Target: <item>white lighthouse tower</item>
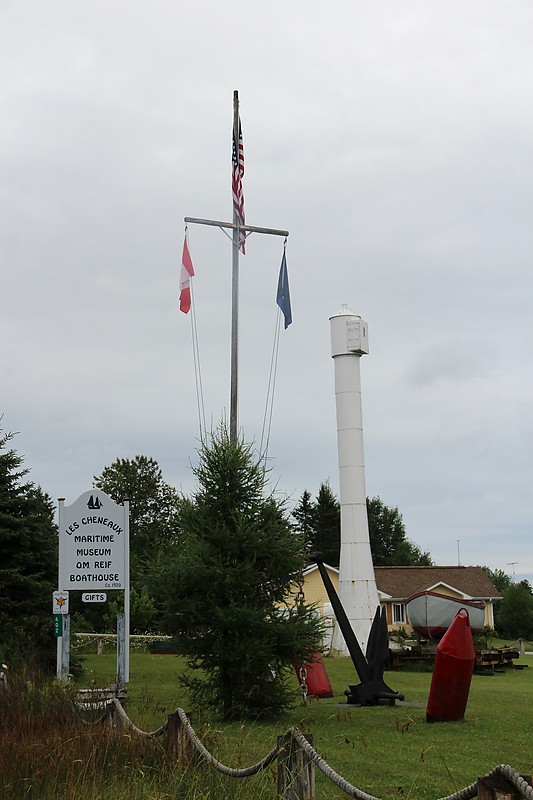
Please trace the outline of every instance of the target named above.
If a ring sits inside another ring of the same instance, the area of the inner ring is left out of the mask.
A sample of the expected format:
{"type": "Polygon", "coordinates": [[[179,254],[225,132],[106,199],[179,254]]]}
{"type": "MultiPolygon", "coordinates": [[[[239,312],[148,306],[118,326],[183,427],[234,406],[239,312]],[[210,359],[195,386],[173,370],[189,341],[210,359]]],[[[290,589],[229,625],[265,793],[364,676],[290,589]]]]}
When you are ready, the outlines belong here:
{"type": "MultiPolygon", "coordinates": [[[[332,354],[334,361],[341,517],[341,536],[339,582],[339,597],[361,648],[365,652],[372,621],[379,603],[369,539],[365,481],[360,371],[360,357],[368,352],[368,324],[346,306],[342,305],[340,312],[330,318],[332,354]]],[[[338,624],[334,630],[332,650],[339,654],[348,655],[348,650],[338,624]]]]}

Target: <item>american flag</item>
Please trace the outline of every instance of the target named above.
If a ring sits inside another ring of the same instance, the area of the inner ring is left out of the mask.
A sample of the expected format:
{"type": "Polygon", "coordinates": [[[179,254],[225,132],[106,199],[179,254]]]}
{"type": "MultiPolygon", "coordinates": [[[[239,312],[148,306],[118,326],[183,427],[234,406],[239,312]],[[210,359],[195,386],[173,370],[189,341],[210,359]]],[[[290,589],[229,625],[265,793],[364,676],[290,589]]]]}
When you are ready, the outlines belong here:
{"type": "MultiPolygon", "coordinates": [[[[233,131],[232,152],[232,183],[233,205],[237,220],[240,225],[245,225],[244,202],[244,196],[242,183],[242,179],[244,175],[244,151],[241,124],[239,117],[238,124],[238,142],[236,142],[235,135],[235,130],[233,131]]],[[[245,253],[245,244],[246,236],[244,232],[240,232],[239,237],[239,248],[244,255],[245,253]]]]}

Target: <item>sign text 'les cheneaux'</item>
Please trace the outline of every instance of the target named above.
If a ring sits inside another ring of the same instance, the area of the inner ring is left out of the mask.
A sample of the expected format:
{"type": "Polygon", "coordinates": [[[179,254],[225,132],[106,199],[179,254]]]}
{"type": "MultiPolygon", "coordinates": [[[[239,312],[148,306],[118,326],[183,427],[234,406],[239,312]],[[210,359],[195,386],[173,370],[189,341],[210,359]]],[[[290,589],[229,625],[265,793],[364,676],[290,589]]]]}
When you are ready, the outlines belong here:
{"type": "Polygon", "coordinates": [[[74,534],[74,541],[77,543],[96,543],[115,542],[114,534],[120,535],[123,530],[117,523],[100,516],[89,516],[81,518],[80,522],[75,521],[67,527],[66,532],[69,536],[74,534]],[[105,534],[77,534],[76,531],[80,529],[80,525],[101,525],[110,528],[113,533],[105,534]]]}

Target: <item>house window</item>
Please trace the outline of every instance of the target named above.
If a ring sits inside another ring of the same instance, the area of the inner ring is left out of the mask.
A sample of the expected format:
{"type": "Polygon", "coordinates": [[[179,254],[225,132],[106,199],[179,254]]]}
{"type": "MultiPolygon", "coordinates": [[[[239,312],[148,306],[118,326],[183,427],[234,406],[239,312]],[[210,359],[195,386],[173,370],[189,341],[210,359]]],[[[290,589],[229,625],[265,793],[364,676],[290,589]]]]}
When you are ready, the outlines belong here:
{"type": "Polygon", "coordinates": [[[405,614],[405,604],[401,603],[392,603],[393,619],[393,624],[405,623],[406,619],[405,614]]]}

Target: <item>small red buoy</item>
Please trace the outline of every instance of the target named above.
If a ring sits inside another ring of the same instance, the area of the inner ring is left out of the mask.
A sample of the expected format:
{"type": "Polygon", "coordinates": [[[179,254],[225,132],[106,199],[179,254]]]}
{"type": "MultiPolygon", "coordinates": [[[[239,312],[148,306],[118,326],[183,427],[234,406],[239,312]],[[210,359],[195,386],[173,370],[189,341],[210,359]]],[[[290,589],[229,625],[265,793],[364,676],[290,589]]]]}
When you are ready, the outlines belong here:
{"type": "Polygon", "coordinates": [[[300,685],[302,685],[302,667],[306,669],[305,677],[305,681],[307,689],[307,695],[319,698],[326,698],[333,697],[333,691],[321,655],[317,653],[309,657],[304,665],[298,664],[294,665],[300,685]]]}
{"type": "Polygon", "coordinates": [[[448,629],[438,645],[427,707],[426,722],[462,720],[464,718],[475,661],[475,654],[468,612],[462,608],[456,615],[448,629]]]}

